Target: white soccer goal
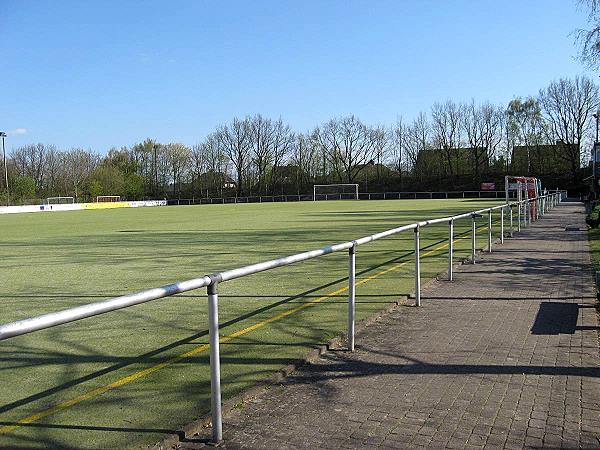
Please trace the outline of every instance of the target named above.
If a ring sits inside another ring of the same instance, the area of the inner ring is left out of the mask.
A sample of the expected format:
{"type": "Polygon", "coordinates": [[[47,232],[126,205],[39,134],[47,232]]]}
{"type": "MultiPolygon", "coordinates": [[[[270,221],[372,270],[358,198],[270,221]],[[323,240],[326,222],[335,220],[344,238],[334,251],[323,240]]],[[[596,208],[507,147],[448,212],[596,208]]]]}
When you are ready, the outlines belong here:
{"type": "Polygon", "coordinates": [[[96,201],[97,203],[102,202],[119,202],[121,199],[121,197],[117,195],[106,195],[102,196],[98,196],[96,197],[96,201]]]}
{"type": "Polygon", "coordinates": [[[541,195],[542,189],[540,180],[534,177],[520,176],[511,176],[507,175],[505,178],[505,190],[506,200],[507,204],[511,199],[518,201],[522,201],[528,198],[535,198],[541,195]]]}
{"type": "Polygon", "coordinates": [[[313,200],[331,200],[354,199],[358,200],[358,184],[329,184],[325,185],[313,185],[313,200]]]}
{"type": "Polygon", "coordinates": [[[59,196],[55,197],[49,197],[45,200],[47,205],[60,204],[71,204],[75,203],[75,201],[74,197],[70,196],[59,196]]]}

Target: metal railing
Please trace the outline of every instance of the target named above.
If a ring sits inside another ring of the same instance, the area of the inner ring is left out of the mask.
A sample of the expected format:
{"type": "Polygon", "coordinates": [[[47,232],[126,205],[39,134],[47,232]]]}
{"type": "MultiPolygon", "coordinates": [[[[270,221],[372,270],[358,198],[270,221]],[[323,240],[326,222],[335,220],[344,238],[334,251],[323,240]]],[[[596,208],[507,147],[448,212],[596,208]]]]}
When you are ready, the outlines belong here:
{"type": "Polygon", "coordinates": [[[471,262],[476,263],[476,219],[487,213],[488,218],[487,229],[487,251],[492,252],[492,212],[500,210],[500,238],[502,243],[505,237],[505,210],[509,211],[509,236],[513,237],[514,219],[513,209],[517,208],[517,232],[529,225],[562,201],[562,192],[556,192],[546,195],[517,202],[508,203],[452,216],[416,222],[350,241],[217,273],[144,291],[18,321],[0,326],[0,340],[2,340],[132,306],[204,287],[207,288],[210,351],[212,439],[216,444],[222,440],[222,428],[218,298],[218,287],[220,283],[341,251],[348,250],[348,323],[347,344],[349,352],[355,350],[355,299],[356,251],[358,246],[409,230],[414,230],[415,268],[415,306],[421,306],[420,229],[433,224],[449,223],[448,281],[453,281],[454,231],[454,221],[470,218],[472,223],[471,252],[471,262]]]}
{"type": "MultiPolygon", "coordinates": [[[[492,191],[407,191],[373,192],[358,193],[358,200],[414,199],[441,199],[464,198],[499,199],[505,197],[505,191],[500,191],[494,190],[492,191]]],[[[313,201],[315,197],[311,194],[284,194],[280,195],[233,196],[209,197],[199,197],[172,199],[167,200],[168,205],[222,204],[233,203],[262,203],[285,202],[313,201]]],[[[356,193],[331,193],[327,194],[317,194],[317,200],[329,200],[356,199],[356,193]]]]}

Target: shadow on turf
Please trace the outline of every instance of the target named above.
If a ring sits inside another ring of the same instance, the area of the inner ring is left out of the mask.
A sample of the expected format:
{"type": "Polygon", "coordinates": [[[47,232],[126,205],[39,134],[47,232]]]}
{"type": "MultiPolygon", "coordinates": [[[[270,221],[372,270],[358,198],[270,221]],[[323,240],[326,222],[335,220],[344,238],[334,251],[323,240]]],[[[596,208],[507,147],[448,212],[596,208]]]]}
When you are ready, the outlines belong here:
{"type": "MultiPolygon", "coordinates": [[[[198,439],[190,439],[186,437],[184,432],[180,430],[153,428],[125,427],[109,427],[89,425],[73,425],[51,424],[44,424],[36,423],[22,424],[14,422],[0,421],[0,426],[8,426],[17,425],[21,427],[39,430],[75,430],[101,432],[140,433],[145,433],[161,435],[178,435],[180,442],[208,443],[208,439],[204,440],[198,439]]],[[[22,445],[11,443],[10,447],[3,447],[0,441],[0,448],[21,449],[42,448],[46,448],[66,450],[75,450],[82,447],[69,445],[51,438],[47,435],[34,437],[26,436],[12,436],[23,443],[22,445]]]]}
{"type": "MultiPolygon", "coordinates": [[[[147,363],[155,356],[183,345],[189,344],[198,339],[208,335],[208,330],[204,330],[188,337],[133,358],[123,358],[117,363],[105,368],[75,379],[69,380],[57,386],[9,403],[0,406],[0,413],[4,413],[52,395],[136,363],[147,363]]],[[[298,294],[294,295],[247,313],[221,324],[220,328],[225,328],[282,305],[292,303],[296,300],[303,298],[321,297],[317,295],[310,295],[319,291],[336,285],[348,279],[344,277],[298,294]]],[[[396,257],[379,264],[371,266],[357,273],[357,276],[365,275],[384,266],[397,263],[413,255],[414,251],[408,251],[396,257]]],[[[255,359],[244,361],[244,358],[225,357],[221,360],[225,363],[229,362],[249,364],[257,364],[255,359]]],[[[73,355],[62,355],[62,359],[51,361],[52,364],[68,364],[73,363],[73,355]]],[[[315,330],[306,330],[307,342],[313,342],[309,345],[319,345],[315,342],[313,334],[315,330]]],[[[271,364],[285,365],[289,363],[289,359],[282,358],[269,360],[271,364]]],[[[427,250],[445,242],[445,238],[421,248],[421,250],[427,250]]],[[[39,365],[49,361],[37,358],[31,361],[31,365],[39,365]]],[[[27,350],[21,349],[16,352],[22,354],[27,350]]],[[[8,361],[7,357],[1,357],[0,361],[8,361]]],[[[456,236],[469,234],[469,230],[456,236]]],[[[244,345],[243,341],[235,343],[244,345]]],[[[194,297],[203,297],[202,294],[194,297]]],[[[16,359],[22,361],[23,357],[16,359]]],[[[267,345],[278,345],[275,343],[267,345]]],[[[399,293],[394,296],[402,295],[399,293]]],[[[11,358],[12,362],[16,361],[11,358]]]]}
{"type": "MultiPolygon", "coordinates": [[[[0,406],[0,413],[4,413],[13,409],[41,399],[48,396],[123,368],[135,363],[147,363],[149,359],[164,352],[183,345],[189,344],[198,339],[203,337],[208,336],[208,330],[204,330],[190,336],[134,358],[128,358],[118,363],[111,366],[92,373],[66,382],[62,384],[16,401],[0,406]]],[[[249,312],[219,325],[222,329],[248,319],[277,307],[294,301],[319,291],[336,285],[348,278],[341,278],[273,303],[264,307],[249,312]]],[[[409,256],[414,252],[407,252],[399,256],[383,263],[370,267],[358,273],[358,276],[366,274],[376,269],[386,265],[395,263],[409,256]]],[[[63,363],[68,363],[72,362],[72,356],[69,355],[64,358],[63,363]]],[[[37,358],[30,365],[39,365],[41,360],[37,358]]],[[[6,356],[1,356],[0,362],[7,361],[6,356]]],[[[15,353],[22,354],[23,348],[15,353]]],[[[202,297],[205,295],[201,294],[196,297],[202,297]]],[[[60,363],[60,361],[54,361],[54,363],[60,363]]],[[[23,360],[22,356],[18,360],[23,360]]]]}
{"type": "Polygon", "coordinates": [[[34,423],[29,423],[25,424],[7,421],[0,421],[0,426],[8,426],[17,425],[24,428],[54,429],[75,430],[98,431],[121,432],[149,433],[172,434],[179,434],[182,439],[184,437],[182,432],[177,430],[156,428],[120,427],[112,427],[88,425],[72,425],[56,424],[34,423]]]}

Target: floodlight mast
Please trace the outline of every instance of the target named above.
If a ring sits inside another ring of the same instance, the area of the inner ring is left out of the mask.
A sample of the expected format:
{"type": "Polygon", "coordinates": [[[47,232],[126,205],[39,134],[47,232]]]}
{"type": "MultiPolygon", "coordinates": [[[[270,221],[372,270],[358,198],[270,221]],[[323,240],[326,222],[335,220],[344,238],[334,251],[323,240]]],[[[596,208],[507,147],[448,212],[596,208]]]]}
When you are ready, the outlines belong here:
{"type": "Polygon", "coordinates": [[[592,153],[592,171],[593,171],[591,179],[592,181],[592,186],[591,190],[594,194],[592,195],[597,196],[598,191],[600,187],[600,167],[599,163],[600,155],[600,142],[598,141],[599,137],[600,117],[600,110],[593,114],[596,124],[596,128],[595,139],[593,148],[592,153]]]}
{"type": "Polygon", "coordinates": [[[7,192],[7,206],[11,205],[10,204],[10,196],[8,179],[7,168],[6,158],[5,145],[5,137],[8,135],[4,132],[0,130],[0,137],[2,137],[3,160],[4,170],[5,184],[7,192]]]}

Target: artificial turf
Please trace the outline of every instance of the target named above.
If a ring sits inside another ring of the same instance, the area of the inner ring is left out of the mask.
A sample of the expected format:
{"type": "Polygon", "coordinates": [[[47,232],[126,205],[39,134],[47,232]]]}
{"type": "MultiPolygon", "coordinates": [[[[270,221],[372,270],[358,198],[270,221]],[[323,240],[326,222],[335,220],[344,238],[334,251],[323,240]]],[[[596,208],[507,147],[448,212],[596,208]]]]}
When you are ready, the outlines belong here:
{"type": "MultiPolygon", "coordinates": [[[[440,200],[343,201],[191,206],[5,215],[0,216],[0,324],[227,269],[349,240],[412,222],[496,205],[496,201],[440,200]]],[[[0,447],[107,448],[140,447],[159,441],[163,435],[208,412],[210,400],[208,352],[195,350],[208,341],[205,290],[199,290],[0,342],[0,447]],[[1,432],[3,428],[41,411],[46,415],[9,432],[1,432]],[[165,362],[169,363],[139,377],[124,378],[165,362]],[[48,409],[67,401],[67,408],[48,409]],[[191,356],[170,360],[191,350],[191,356]]],[[[346,329],[347,300],[344,292],[225,342],[221,347],[223,396],[228,399],[346,329]]],[[[222,335],[228,335],[314,301],[347,285],[347,254],[339,253],[221,284],[219,309],[222,335]]],[[[409,263],[357,286],[357,317],[364,318],[414,289],[413,235],[410,231],[359,247],[356,255],[358,282],[405,261],[409,263]]],[[[447,242],[448,226],[444,224],[421,229],[422,254],[447,242]]],[[[441,248],[423,258],[422,275],[425,280],[446,269],[447,248],[441,248]]],[[[470,255],[469,219],[455,224],[457,238],[463,232],[467,238],[456,242],[456,259],[470,255]]],[[[480,248],[487,243],[483,232],[478,241],[480,248]]]]}

